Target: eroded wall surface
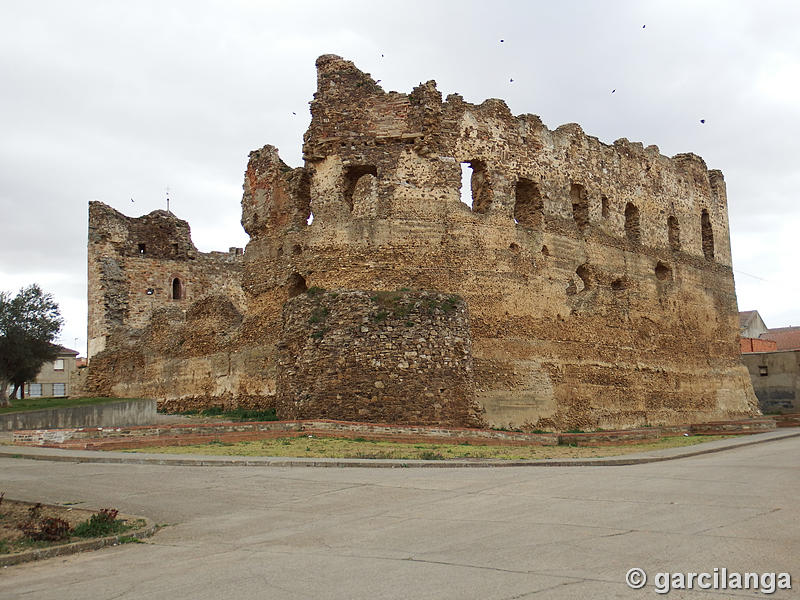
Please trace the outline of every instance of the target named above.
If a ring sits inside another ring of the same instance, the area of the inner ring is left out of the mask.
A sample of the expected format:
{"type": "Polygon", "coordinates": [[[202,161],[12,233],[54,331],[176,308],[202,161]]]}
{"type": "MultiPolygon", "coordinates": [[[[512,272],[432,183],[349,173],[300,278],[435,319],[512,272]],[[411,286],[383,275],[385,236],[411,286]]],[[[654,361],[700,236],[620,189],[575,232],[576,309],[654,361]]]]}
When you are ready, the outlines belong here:
{"type": "Polygon", "coordinates": [[[423,292],[370,292],[362,291],[328,292],[313,289],[288,301],[284,306],[282,340],[279,348],[277,409],[282,416],[294,419],[321,418],[374,422],[474,427],[483,423],[480,407],[474,401],[474,383],[469,322],[466,304],[458,296],[423,292]]]}
{"type": "MultiPolygon", "coordinates": [[[[304,167],[289,168],[271,145],[251,153],[245,177],[241,222],[251,238],[241,263],[241,286],[235,295],[222,290],[241,317],[229,322],[230,377],[244,376],[264,394],[275,394],[280,378],[277,344],[283,338],[284,303],[313,287],[331,290],[433,290],[462,297],[468,306],[475,399],[489,424],[558,428],[624,427],[736,418],[756,414],[756,401],[746,369],[739,363],[737,306],[732,277],[724,177],[695,155],[662,156],[657,147],[619,140],[609,146],[569,123],[551,131],[534,115],[513,116],[500,99],[473,106],[454,94],[443,100],[433,81],[421,84],[409,94],[383,91],[371,77],[339,57],[328,55],[318,58],[318,89],[311,104],[312,122],[304,138],[304,167]],[[471,207],[461,201],[462,170],[470,174],[471,207]],[[256,352],[258,359],[236,359],[236,353],[256,352]]],[[[104,281],[103,312],[89,317],[98,332],[116,319],[139,326],[136,300],[113,264],[92,256],[90,241],[90,281],[104,281]]],[[[229,384],[208,391],[210,398],[224,388],[235,402],[237,386],[229,384]]],[[[165,365],[186,355],[162,349],[165,365]]],[[[216,353],[198,353],[191,358],[216,364],[216,353]]],[[[158,317],[145,326],[146,331],[160,328],[158,317]]],[[[172,387],[163,394],[180,396],[172,387]]]]}

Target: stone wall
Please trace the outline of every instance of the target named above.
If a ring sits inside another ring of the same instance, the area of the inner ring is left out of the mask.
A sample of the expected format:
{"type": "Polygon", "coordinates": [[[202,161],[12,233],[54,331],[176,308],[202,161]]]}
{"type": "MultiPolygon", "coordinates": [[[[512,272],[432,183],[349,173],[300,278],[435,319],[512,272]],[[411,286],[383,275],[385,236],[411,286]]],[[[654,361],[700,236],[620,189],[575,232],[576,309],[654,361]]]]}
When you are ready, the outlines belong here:
{"type": "Polygon", "coordinates": [[[153,314],[160,309],[171,308],[186,311],[195,301],[208,296],[223,296],[229,299],[240,312],[246,303],[241,290],[240,275],[243,258],[241,249],[232,248],[227,252],[200,253],[192,243],[188,224],[167,211],[158,210],[139,218],[129,218],[101,202],[90,202],[88,259],[89,273],[89,358],[103,350],[117,327],[121,327],[126,338],[130,329],[141,329],[148,325],[153,314]]]}
{"type": "Polygon", "coordinates": [[[377,292],[351,291],[329,292],[313,289],[286,302],[283,312],[283,336],[279,346],[277,411],[281,419],[323,418],[356,421],[437,425],[474,426],[481,424],[480,410],[474,402],[475,393],[468,314],[465,303],[457,296],[422,292],[377,292]]]}
{"type": "MultiPolygon", "coordinates": [[[[606,145],[571,123],[550,131],[536,115],[513,116],[503,101],[491,99],[474,106],[453,93],[444,101],[432,80],[405,94],[385,91],[370,77],[342,58],[328,54],[317,59],[318,85],[311,105],[312,121],[304,137],[304,167],[289,168],[271,145],[251,153],[244,180],[241,222],[251,238],[243,257],[231,257],[219,268],[241,284],[215,290],[216,298],[229,300],[236,314],[223,322],[221,341],[207,334],[215,316],[202,317],[206,331],[173,310],[175,302],[140,295],[146,287],[163,290],[175,273],[189,286],[199,274],[181,271],[192,251],[186,225],[158,211],[142,219],[142,230],[94,205],[93,211],[106,216],[90,220],[90,340],[99,349],[120,322],[128,350],[97,369],[117,393],[135,388],[167,400],[183,398],[236,403],[239,398],[281,398],[282,411],[298,406],[297,390],[281,390],[278,362],[289,368],[284,351],[275,347],[283,332],[285,302],[315,287],[331,290],[432,290],[462,298],[469,307],[474,394],[488,423],[550,429],[623,428],[745,418],[759,412],[748,374],[739,361],[738,314],[732,274],[724,177],[694,154],[662,155],[656,147],[621,139],[606,145]],[[469,175],[470,204],[461,201],[462,172],[469,175]],[[145,236],[155,225],[175,246],[145,236]],[[135,254],[140,242],[159,260],[135,254]],[[119,361],[141,361],[142,367],[125,368],[119,361]]],[[[439,419],[413,395],[398,419],[439,419]]],[[[353,376],[361,406],[346,407],[372,413],[361,373],[353,376]]],[[[327,398],[318,410],[344,411],[338,398],[327,398]]],[[[310,372],[291,375],[304,383],[310,372]]]]}
{"type": "MultiPolygon", "coordinates": [[[[433,81],[420,85],[409,95],[383,91],[371,77],[337,56],[322,56],[318,61],[318,88],[311,106],[313,120],[304,139],[305,168],[288,171],[279,189],[288,191],[290,179],[308,178],[310,206],[302,193],[284,193],[293,214],[314,213],[311,225],[275,226],[269,237],[252,240],[246,252],[273,258],[246,263],[244,281],[261,282],[251,289],[255,297],[274,298],[278,288],[287,293],[294,284],[335,289],[435,289],[464,297],[470,309],[477,398],[491,424],[533,424],[540,428],[626,427],[747,417],[758,412],[748,377],[739,362],[737,309],[731,268],[725,185],[720,171],[710,171],[698,155],[662,156],[657,147],[621,140],[606,145],[571,123],[551,131],[534,115],[513,116],[500,99],[473,105],[452,94],[444,103],[433,81]],[[462,170],[471,171],[471,207],[460,201],[462,170]]],[[[264,147],[257,164],[281,164],[274,148],[264,147]]]]}
{"type": "Polygon", "coordinates": [[[244,348],[239,342],[239,335],[248,301],[241,287],[242,249],[232,248],[227,252],[200,253],[192,243],[188,223],[165,211],[156,211],[139,218],[128,217],[99,202],[91,202],[89,208],[89,348],[90,368],[81,382],[81,394],[157,398],[160,408],[186,410],[211,405],[230,407],[271,408],[274,401],[274,378],[265,382],[262,375],[274,361],[270,344],[244,348]]]}

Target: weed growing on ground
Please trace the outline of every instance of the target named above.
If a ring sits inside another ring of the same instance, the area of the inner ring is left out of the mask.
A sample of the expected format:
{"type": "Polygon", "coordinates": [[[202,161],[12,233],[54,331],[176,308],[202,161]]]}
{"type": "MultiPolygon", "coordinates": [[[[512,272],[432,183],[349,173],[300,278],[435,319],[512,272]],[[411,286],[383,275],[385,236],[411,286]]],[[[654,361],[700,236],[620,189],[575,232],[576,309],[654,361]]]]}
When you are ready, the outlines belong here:
{"type": "Polygon", "coordinates": [[[206,409],[184,411],[177,414],[186,415],[197,415],[206,417],[210,416],[219,417],[234,421],[273,421],[278,420],[274,409],[259,410],[253,409],[236,408],[227,410],[219,406],[214,406],[206,409]]]}
{"type": "Polygon", "coordinates": [[[72,532],[76,537],[101,537],[110,535],[124,531],[130,528],[121,520],[117,519],[118,510],[109,508],[105,508],[93,515],[86,521],[77,525],[72,532]]]}
{"type": "Polygon", "coordinates": [[[143,541],[135,536],[120,536],[119,539],[119,544],[137,543],[141,544],[146,543],[143,541]]]}
{"type": "Polygon", "coordinates": [[[439,452],[429,451],[424,451],[420,453],[420,459],[425,460],[444,460],[445,457],[439,452]]]}

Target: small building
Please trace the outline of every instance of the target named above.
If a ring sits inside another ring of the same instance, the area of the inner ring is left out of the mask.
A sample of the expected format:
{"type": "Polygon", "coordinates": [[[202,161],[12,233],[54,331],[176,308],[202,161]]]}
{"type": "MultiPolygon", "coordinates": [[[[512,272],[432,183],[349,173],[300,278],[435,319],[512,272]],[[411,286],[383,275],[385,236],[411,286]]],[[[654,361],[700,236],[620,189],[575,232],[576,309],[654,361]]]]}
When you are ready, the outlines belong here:
{"type": "Polygon", "coordinates": [[[740,336],[743,338],[759,338],[762,334],[769,331],[757,310],[752,310],[750,311],[740,311],[739,316],[740,336]]]}
{"type": "Polygon", "coordinates": [[[60,346],[58,350],[58,355],[53,361],[45,363],[36,378],[32,381],[25,384],[25,396],[30,397],[61,397],[68,396],[71,392],[71,381],[74,377],[77,370],[76,360],[79,353],[74,350],[60,346]]]}
{"type": "Polygon", "coordinates": [[[765,414],[788,413],[800,412],[800,350],[786,350],[782,351],[748,353],[742,354],[742,361],[749,371],[754,390],[759,402],[759,407],[765,414]]]}
{"type": "Polygon", "coordinates": [[[745,311],[739,313],[741,335],[740,346],[742,354],[741,359],[749,372],[754,390],[759,402],[760,409],[767,414],[800,412],[800,327],[767,328],[757,311],[745,311]]]}

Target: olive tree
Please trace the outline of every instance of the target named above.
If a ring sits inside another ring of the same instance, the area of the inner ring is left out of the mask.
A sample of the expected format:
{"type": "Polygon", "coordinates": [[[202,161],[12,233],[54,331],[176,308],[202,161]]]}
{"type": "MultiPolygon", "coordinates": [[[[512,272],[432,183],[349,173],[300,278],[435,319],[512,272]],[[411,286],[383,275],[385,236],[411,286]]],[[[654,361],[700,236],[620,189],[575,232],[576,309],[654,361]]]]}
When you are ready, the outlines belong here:
{"type": "Polygon", "coordinates": [[[9,383],[14,386],[11,396],[15,395],[18,388],[26,381],[34,378],[44,363],[56,358],[58,349],[53,343],[63,324],[59,311],[59,307],[50,294],[44,293],[36,283],[22,289],[13,298],[10,293],[0,292],[0,406],[10,406],[9,383]]]}

